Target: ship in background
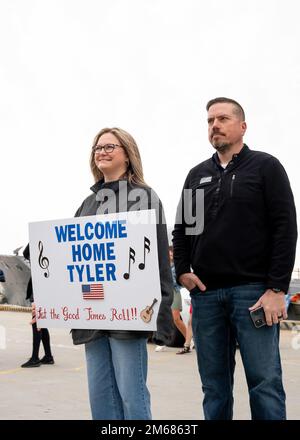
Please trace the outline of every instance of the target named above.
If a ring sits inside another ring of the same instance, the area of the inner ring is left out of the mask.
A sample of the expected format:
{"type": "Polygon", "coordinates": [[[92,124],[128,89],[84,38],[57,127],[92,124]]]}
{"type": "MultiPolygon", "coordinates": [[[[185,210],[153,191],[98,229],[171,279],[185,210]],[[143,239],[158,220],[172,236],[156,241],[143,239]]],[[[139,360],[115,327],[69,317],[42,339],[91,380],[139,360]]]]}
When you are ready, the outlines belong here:
{"type": "Polygon", "coordinates": [[[28,282],[30,278],[30,269],[29,262],[21,255],[19,253],[23,247],[18,247],[13,253],[13,255],[0,255],[0,304],[8,304],[20,306],[31,306],[30,301],[26,299],[26,294],[28,282]]]}

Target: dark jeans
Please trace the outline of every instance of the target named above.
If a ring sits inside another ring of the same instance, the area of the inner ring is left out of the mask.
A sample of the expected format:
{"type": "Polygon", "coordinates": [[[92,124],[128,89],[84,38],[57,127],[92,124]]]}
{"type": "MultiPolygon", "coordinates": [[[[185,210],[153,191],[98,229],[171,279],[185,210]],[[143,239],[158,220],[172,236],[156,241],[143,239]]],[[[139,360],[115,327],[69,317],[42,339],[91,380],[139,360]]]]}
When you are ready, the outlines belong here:
{"type": "Polygon", "coordinates": [[[253,283],[245,285],[200,292],[197,288],[191,290],[192,306],[193,310],[192,319],[193,334],[197,353],[198,364],[204,395],[203,407],[205,420],[225,420],[232,419],[233,411],[233,388],[234,378],[236,341],[238,342],[246,376],[248,386],[252,419],[259,420],[281,420],[286,418],[285,401],[285,394],[282,383],[282,374],[279,350],[279,325],[267,326],[255,328],[250,317],[248,308],[253,305],[264,292],[265,288],[264,283],[253,283]]]}
{"type": "Polygon", "coordinates": [[[50,344],[50,336],[47,328],[42,328],[38,331],[36,323],[32,323],[33,341],[33,349],[31,358],[35,360],[39,360],[39,350],[41,341],[42,341],[46,357],[51,358],[52,356],[50,344]]]}

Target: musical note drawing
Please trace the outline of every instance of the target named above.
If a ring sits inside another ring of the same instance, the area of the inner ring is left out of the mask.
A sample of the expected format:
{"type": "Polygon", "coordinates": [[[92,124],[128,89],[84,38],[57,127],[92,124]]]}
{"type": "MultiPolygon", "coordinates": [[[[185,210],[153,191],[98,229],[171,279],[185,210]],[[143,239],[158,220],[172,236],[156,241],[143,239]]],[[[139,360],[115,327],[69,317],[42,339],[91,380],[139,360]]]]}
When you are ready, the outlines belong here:
{"type": "Polygon", "coordinates": [[[147,323],[150,322],[151,319],[153,314],[153,308],[154,304],[158,301],[155,297],[151,305],[152,306],[147,306],[140,312],[140,316],[143,321],[147,323]]]}
{"type": "Polygon", "coordinates": [[[48,271],[49,263],[49,259],[41,254],[43,254],[43,243],[40,241],[39,240],[38,247],[40,252],[38,262],[40,267],[44,270],[45,270],[44,275],[47,279],[49,276],[49,269],[48,271]]]}
{"type": "Polygon", "coordinates": [[[150,251],[150,240],[146,237],[144,237],[144,262],[139,264],[139,266],[138,266],[140,270],[144,270],[145,266],[146,251],[146,249],[148,254],[150,251]]]}
{"type": "Polygon", "coordinates": [[[128,280],[130,277],[131,265],[131,261],[132,261],[134,265],[135,261],[135,251],[134,249],[130,247],[129,250],[129,263],[128,272],[123,274],[124,279],[128,280]]]}

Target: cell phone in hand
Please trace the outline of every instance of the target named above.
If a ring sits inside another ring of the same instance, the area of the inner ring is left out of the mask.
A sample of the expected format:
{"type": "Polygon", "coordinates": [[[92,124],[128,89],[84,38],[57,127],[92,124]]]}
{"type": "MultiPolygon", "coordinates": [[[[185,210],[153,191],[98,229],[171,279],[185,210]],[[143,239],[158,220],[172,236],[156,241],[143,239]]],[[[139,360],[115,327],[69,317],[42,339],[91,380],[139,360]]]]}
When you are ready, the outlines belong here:
{"type": "Polygon", "coordinates": [[[255,327],[258,328],[259,328],[267,324],[263,307],[260,307],[256,309],[251,311],[250,312],[250,316],[252,320],[255,327]]]}

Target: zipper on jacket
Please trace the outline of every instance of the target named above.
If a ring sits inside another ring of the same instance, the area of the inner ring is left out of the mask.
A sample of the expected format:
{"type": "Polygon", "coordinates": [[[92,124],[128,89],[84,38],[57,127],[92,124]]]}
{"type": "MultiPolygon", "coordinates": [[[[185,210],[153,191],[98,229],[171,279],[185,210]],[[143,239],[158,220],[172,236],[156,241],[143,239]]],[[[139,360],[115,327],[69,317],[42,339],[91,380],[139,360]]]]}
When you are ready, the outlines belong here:
{"type": "Polygon", "coordinates": [[[230,193],[230,197],[234,196],[233,195],[233,189],[235,178],[236,177],[234,173],[232,176],[231,182],[230,193]]]}

